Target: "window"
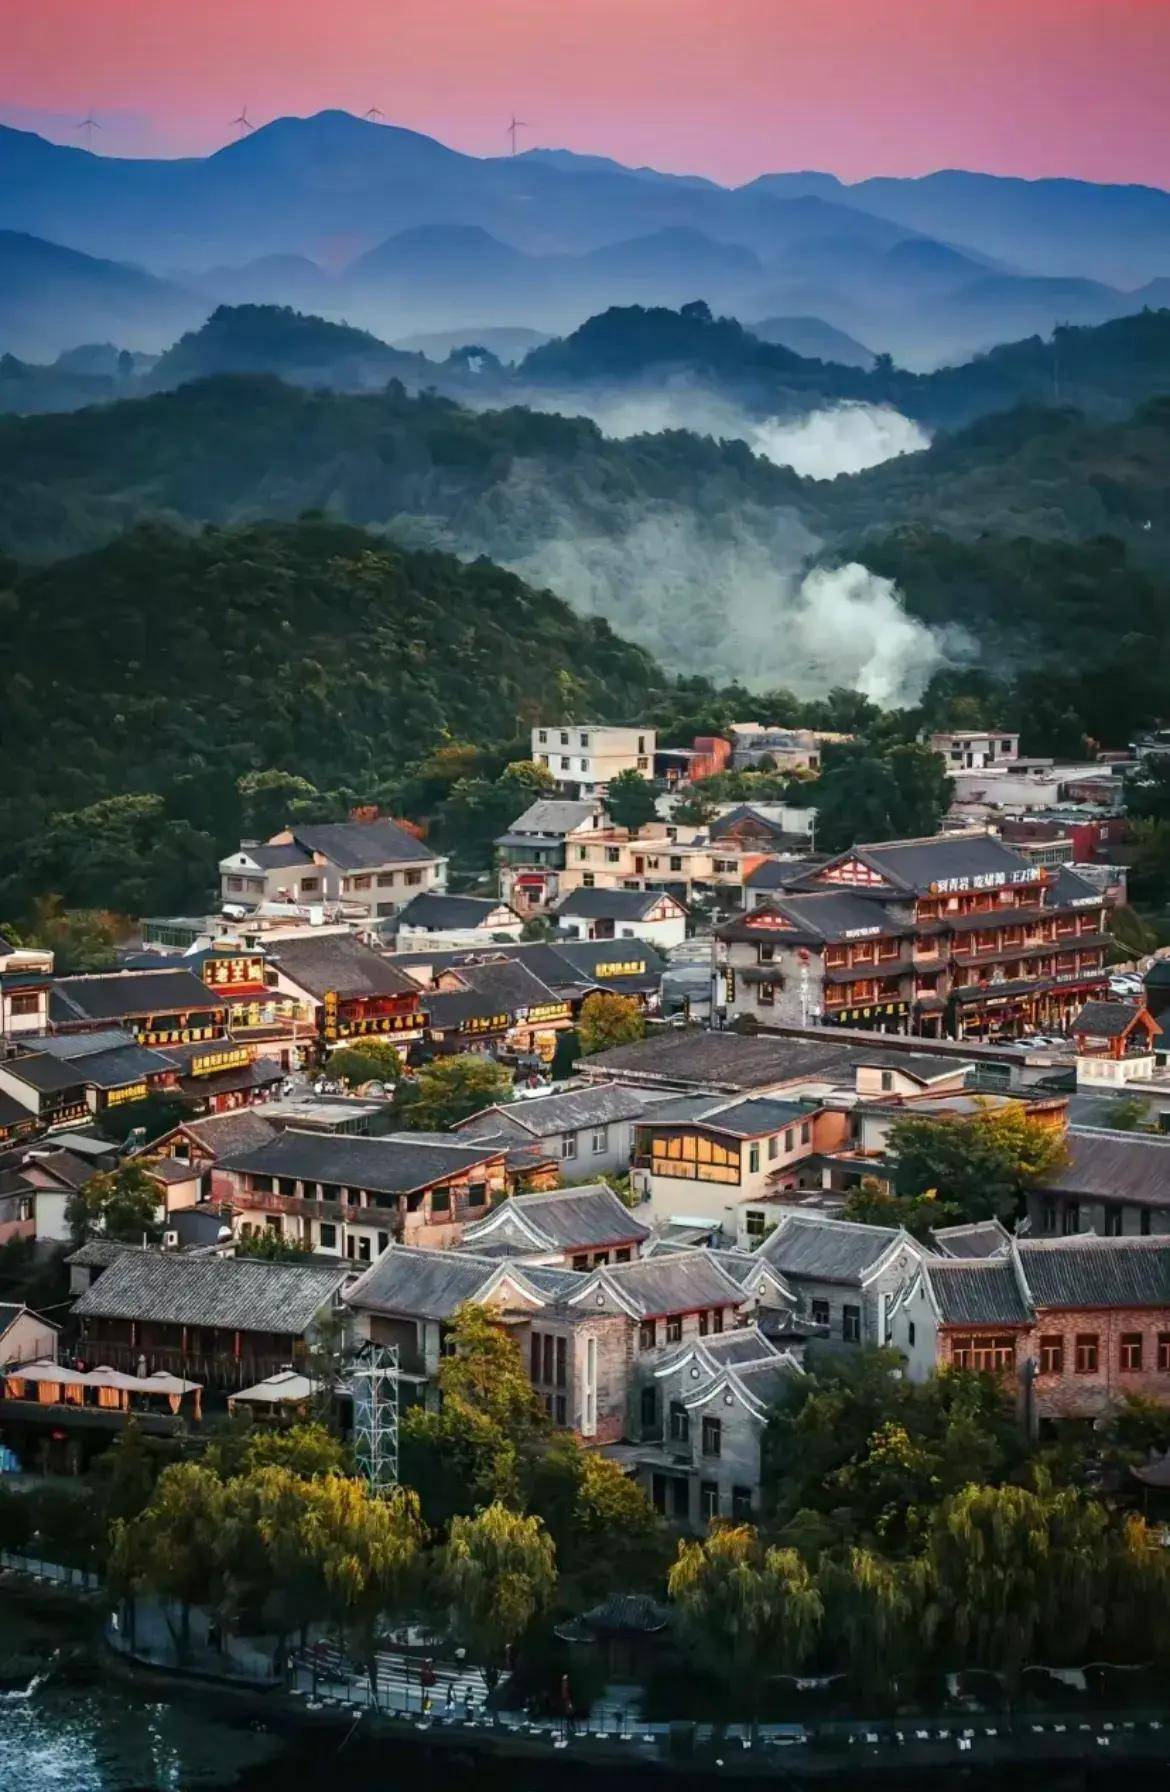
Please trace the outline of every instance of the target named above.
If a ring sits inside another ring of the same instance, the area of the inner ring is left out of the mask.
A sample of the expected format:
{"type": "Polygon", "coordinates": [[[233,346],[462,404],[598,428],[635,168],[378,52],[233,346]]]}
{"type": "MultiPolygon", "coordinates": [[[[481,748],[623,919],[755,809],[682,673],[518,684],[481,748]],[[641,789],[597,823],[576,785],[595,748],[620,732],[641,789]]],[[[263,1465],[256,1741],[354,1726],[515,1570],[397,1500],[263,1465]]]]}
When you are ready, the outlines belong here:
{"type": "Polygon", "coordinates": [[[703,1337],[707,1336],[709,1331],[709,1314],[705,1311],[701,1311],[698,1316],[698,1323],[699,1335],[703,1337]]]}
{"type": "Polygon", "coordinates": [[[1064,1357],[1063,1338],[1059,1335],[1047,1335],[1040,1338],[1039,1354],[1040,1358],[1040,1372],[1044,1374],[1062,1374],[1064,1357]]]}
{"type": "Polygon", "coordinates": [[[1140,1234],[1146,1236],[1150,1235],[1151,1229],[1151,1215],[1149,1209],[1142,1209],[1140,1215],[1140,1234]]]}
{"type": "Polygon", "coordinates": [[[409,886],[419,886],[423,881],[423,873],[418,870],[409,870],[404,873],[405,883],[409,886]]]}
{"type": "Polygon", "coordinates": [[[556,1395],[554,1403],[554,1421],[559,1426],[565,1426],[567,1419],[567,1412],[566,1397],[562,1395],[556,1395]]]}
{"type": "Polygon", "coordinates": [[[758,1004],[763,1005],[774,1005],[775,999],[775,984],[771,982],[759,984],[758,995],[758,1004]]]}
{"type": "Polygon", "coordinates": [[[1157,1367],[1160,1372],[1170,1372],[1170,1332],[1160,1332],[1157,1337],[1157,1367]]]}
{"type": "Polygon", "coordinates": [[[880,1087],[883,1092],[887,1092],[892,1091],[894,1084],[893,1073],[889,1071],[882,1071],[880,1074],[880,1087]]]}
{"type": "Polygon", "coordinates": [[[1013,1368],[1015,1360],[1015,1339],[1010,1335],[967,1334],[956,1337],[952,1346],[952,1365],[957,1368],[989,1373],[1002,1372],[1013,1368]]]}
{"type": "Polygon", "coordinates": [[[915,1322],[909,1321],[907,1327],[907,1337],[908,1345],[913,1348],[916,1341],[916,1327],[915,1322]]]}
{"type": "Polygon", "coordinates": [[[853,1305],[845,1305],[842,1310],[842,1337],[845,1342],[860,1342],[862,1333],[861,1320],[861,1307],[853,1305]]]}
{"type": "Polygon", "coordinates": [[[812,1322],[816,1325],[827,1326],[830,1322],[830,1305],[828,1299],[813,1299],[811,1305],[811,1312],[812,1322]]]}
{"type": "Polygon", "coordinates": [[[669,1432],[670,1440],[675,1443],[688,1444],[690,1439],[690,1424],[689,1415],[684,1404],[680,1401],[671,1401],[669,1411],[669,1432]]]}
{"type": "Polygon", "coordinates": [[[620,1263],[631,1261],[631,1251],[629,1247],[621,1247],[616,1250],[615,1255],[615,1262],[620,1263]]]}
{"type": "Polygon", "coordinates": [[[368,890],[371,886],[371,878],[369,874],[362,875],[353,877],[351,881],[351,888],[354,890],[368,890]]]}
{"type": "Polygon", "coordinates": [[[314,893],[320,890],[321,881],[319,877],[314,876],[310,877],[303,877],[300,886],[302,894],[314,893]]]}
{"type": "Polygon", "coordinates": [[[1111,1209],[1107,1209],[1104,1216],[1106,1236],[1118,1237],[1122,1235],[1123,1227],[1123,1210],[1119,1207],[1111,1209]]]}
{"type": "Polygon", "coordinates": [[[681,872],[683,868],[683,863],[681,855],[671,855],[669,863],[669,867],[672,872],[681,872]]]}
{"type": "Polygon", "coordinates": [[[665,1320],[666,1343],[679,1343],[682,1338],[682,1315],[671,1315],[665,1320]]]}
{"type": "Polygon", "coordinates": [[[641,1393],[641,1426],[644,1434],[656,1430],[658,1422],[658,1389],[653,1383],[642,1388],[641,1393]]]}
{"type": "Polygon", "coordinates": [[[657,1322],[652,1319],[641,1322],[639,1329],[639,1347],[644,1350],[657,1348],[657,1322]]]}
{"type": "Polygon", "coordinates": [[[561,746],[565,746],[569,745],[569,735],[567,731],[561,731],[559,737],[561,746]]]}
{"type": "Polygon", "coordinates": [[[608,1149],[609,1139],[608,1126],[600,1126],[593,1130],[591,1138],[591,1148],[594,1155],[603,1153],[608,1149]]]}
{"type": "Polygon", "coordinates": [[[746,1213],[744,1225],[746,1237],[759,1239],[764,1236],[766,1225],[765,1214],[761,1211],[753,1210],[746,1213]]]}
{"type": "Polygon", "coordinates": [[[606,862],[615,864],[620,862],[620,849],[617,847],[607,847],[605,850],[606,862]]]}
{"type": "Polygon", "coordinates": [[[572,1159],[577,1156],[577,1140],[575,1134],[566,1134],[561,1137],[560,1148],[560,1153],[562,1160],[572,1159]]]}
{"type": "Polygon", "coordinates": [[[238,876],[228,876],[226,880],[226,886],[229,891],[241,891],[244,886],[244,880],[238,876]]]}
{"type": "Polygon", "coordinates": [[[451,1199],[449,1188],[436,1188],[431,1191],[430,1207],[432,1213],[445,1213],[450,1211],[451,1199]]]}
{"type": "Polygon", "coordinates": [[[1096,1374],[1098,1370],[1098,1335],[1085,1333],[1076,1335],[1075,1355],[1076,1373],[1081,1374],[1096,1374]]]}
{"type": "Polygon", "coordinates": [[[722,1332],[723,1328],[724,1315],[722,1309],[714,1309],[711,1314],[711,1328],[712,1332],[718,1334],[722,1332]]]}
{"type": "Polygon", "coordinates": [[[733,1519],[747,1521],[751,1519],[753,1510],[751,1488],[736,1485],[732,1490],[731,1509],[733,1519]]]}
{"type": "Polygon", "coordinates": [[[396,878],[396,873],[392,872],[379,873],[377,877],[377,884],[379,888],[385,888],[394,886],[396,878]]]}
{"type": "Polygon", "coordinates": [[[749,1148],[749,1173],[757,1173],[760,1168],[760,1149],[758,1143],[753,1143],[749,1148]]]}
{"type": "Polygon", "coordinates": [[[589,888],[593,888],[595,881],[594,874],[590,872],[582,874],[582,887],[589,888]]]}
{"type": "Polygon", "coordinates": [[[390,1237],[389,1233],[380,1231],[377,1234],[377,1248],[379,1256],[385,1252],[389,1247],[390,1237]]]}
{"type": "Polygon", "coordinates": [[[487,1201],[487,1185],[483,1182],[469,1183],[467,1190],[467,1202],[469,1206],[481,1206],[487,1201]]]}
{"type": "Polygon", "coordinates": [[[546,729],[540,729],[538,732],[538,739],[541,744],[547,744],[548,735],[546,729]]]}
{"type": "Polygon", "coordinates": [[[13,1017],[32,1015],[38,1014],[40,1007],[40,997],[36,994],[13,994],[10,1001],[10,1011],[13,1017]]]}
{"type": "Polygon", "coordinates": [[[784,1132],[784,1150],[786,1155],[791,1153],[794,1148],[794,1132],[791,1127],[784,1132]]]}
{"type": "Polygon", "coordinates": [[[1079,1202],[1070,1201],[1065,1204],[1062,1215],[1062,1230],[1065,1235],[1077,1234],[1080,1230],[1079,1202]]]}
{"type": "Polygon", "coordinates": [[[1056,1233],[1056,1205],[1052,1200],[1046,1199],[1042,1205],[1041,1220],[1042,1230],[1047,1233],[1056,1233]]]}
{"type": "Polygon", "coordinates": [[[704,1415],[702,1422],[702,1452],[704,1456],[717,1457],[721,1456],[722,1424],[720,1418],[704,1415]]]}
{"type": "Polygon", "coordinates": [[[800,1138],[802,1146],[810,1143],[811,1137],[811,1123],[806,1121],[801,1124],[800,1131],[800,1138]]]}
{"type": "Polygon", "coordinates": [[[335,1249],[337,1241],[337,1232],[336,1223],[322,1222],[319,1229],[320,1237],[320,1244],[322,1248],[335,1249]]]}
{"type": "Polygon", "coordinates": [[[719,1499],[717,1482],[701,1482],[700,1487],[700,1512],[702,1517],[709,1520],[719,1516],[719,1499]]]}
{"type": "Polygon", "coordinates": [[[575,1270],[582,1271],[588,1269],[588,1256],[585,1252],[573,1255],[571,1267],[575,1270]]]}
{"type": "Polygon", "coordinates": [[[1123,1333],[1120,1338],[1119,1357],[1119,1367],[1122,1372],[1132,1373],[1141,1371],[1143,1364],[1143,1338],[1141,1333],[1123,1333]]]}
{"type": "Polygon", "coordinates": [[[555,1340],[555,1385],[561,1389],[567,1385],[567,1340],[562,1336],[558,1336],[555,1340]]]}
{"type": "Polygon", "coordinates": [[[579,744],[582,749],[588,749],[589,745],[589,736],[587,732],[581,732],[579,735],[579,744]]]}

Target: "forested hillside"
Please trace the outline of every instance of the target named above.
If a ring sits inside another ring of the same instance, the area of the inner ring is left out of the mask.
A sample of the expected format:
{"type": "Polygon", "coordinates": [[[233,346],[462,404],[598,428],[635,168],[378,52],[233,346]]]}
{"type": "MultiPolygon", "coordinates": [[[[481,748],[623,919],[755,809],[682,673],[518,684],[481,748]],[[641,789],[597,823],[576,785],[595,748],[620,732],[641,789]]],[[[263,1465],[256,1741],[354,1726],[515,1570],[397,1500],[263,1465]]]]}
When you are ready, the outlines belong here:
{"type": "Polygon", "coordinates": [[[524,722],[561,715],[570,702],[600,720],[642,713],[665,680],[642,652],[485,560],[467,566],[443,554],[402,552],[352,527],[310,519],[187,536],[162,527],[142,527],[98,552],[31,571],[0,563],[0,649],[6,696],[0,708],[0,753],[5,767],[0,826],[5,845],[0,914],[17,914],[28,890],[63,891],[71,901],[87,900],[86,864],[112,860],[105,900],[143,907],[189,901],[241,826],[237,779],[271,769],[296,774],[346,803],[373,800],[411,764],[449,739],[497,751],[511,746],[524,722]],[[128,891],[118,843],[130,828],[127,853],[146,854],[154,866],[139,890],[128,891]],[[90,806],[129,792],[154,799],[151,807],[95,814],[90,806]]]}

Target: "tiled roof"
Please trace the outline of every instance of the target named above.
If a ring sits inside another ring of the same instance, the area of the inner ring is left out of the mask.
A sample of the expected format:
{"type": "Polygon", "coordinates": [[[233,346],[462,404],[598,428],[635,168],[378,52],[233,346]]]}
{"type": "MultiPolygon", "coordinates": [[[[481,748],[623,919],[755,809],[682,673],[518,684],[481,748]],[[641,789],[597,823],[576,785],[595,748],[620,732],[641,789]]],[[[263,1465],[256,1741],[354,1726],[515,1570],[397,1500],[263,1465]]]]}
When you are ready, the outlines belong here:
{"type": "Polygon", "coordinates": [[[728,1031],[675,1030],[590,1056],[578,1069],[592,1077],[602,1072],[687,1087],[723,1088],[730,1091],[759,1089],[807,1077],[852,1080],[852,1070],[860,1056],[857,1048],[828,1039],[823,1041],[763,1035],[753,1037],[728,1031]]]}
{"type": "Polygon", "coordinates": [[[581,887],[564,896],[550,911],[557,917],[563,916],[627,921],[644,919],[657,903],[665,899],[675,904],[682,913],[686,912],[682,904],[667,892],[652,890],[645,891],[581,887]]]}
{"type": "Polygon", "coordinates": [[[500,1204],[486,1218],[465,1229],[464,1240],[469,1246],[507,1230],[510,1219],[515,1218],[521,1231],[532,1230],[534,1247],[542,1246],[568,1251],[642,1240],[649,1236],[650,1227],[628,1210],[606,1183],[512,1197],[500,1204]]]}
{"type": "Polygon", "coordinates": [[[1121,1038],[1135,1023],[1142,1010],[1130,1001],[1087,1001],[1069,1027],[1072,1034],[1080,1033],[1107,1039],[1121,1038]]]}
{"type": "Polygon", "coordinates": [[[388,1314],[442,1320],[449,1318],[464,1304],[475,1299],[499,1267],[497,1261],[454,1250],[434,1251],[416,1247],[391,1245],[345,1294],[345,1303],[358,1309],[388,1314]]]}
{"type": "Polygon", "coordinates": [[[995,1258],[977,1262],[950,1260],[928,1260],[922,1268],[943,1324],[1028,1324],[1033,1316],[1020,1285],[1014,1263],[1009,1259],[995,1258]]]}
{"type": "Polygon", "coordinates": [[[5,1072],[40,1093],[49,1094],[84,1087],[85,1075],[78,1066],[62,1062],[46,1053],[35,1053],[26,1055],[18,1055],[3,1061],[2,1067],[5,1072]]]}
{"type": "Polygon", "coordinates": [[[21,1049],[30,1052],[45,1053],[65,1061],[74,1061],[136,1044],[134,1035],[119,1026],[74,1034],[21,1035],[21,1049]]]}
{"type": "Polygon", "coordinates": [[[490,1108],[459,1123],[455,1130],[460,1135],[482,1136],[503,1126],[508,1130],[515,1128],[529,1137],[544,1138],[585,1128],[637,1118],[654,1110],[666,1097],[621,1083],[585,1085],[513,1103],[502,1109],[490,1108]]]}
{"type": "Polygon", "coordinates": [[[132,1044],[89,1055],[69,1062],[81,1082],[103,1089],[115,1088],[169,1072],[174,1068],[162,1052],[132,1044]]]}
{"type": "Polygon", "coordinates": [[[311,851],[319,854],[343,871],[355,871],[406,862],[415,863],[434,860],[436,856],[422,841],[389,819],[370,822],[354,822],[291,827],[295,842],[311,851]]]}
{"type": "Polygon", "coordinates": [[[276,845],[264,844],[241,846],[238,854],[229,855],[232,859],[244,856],[260,869],[274,870],[312,863],[312,855],[304,848],[294,843],[276,845]]]}
{"type": "Polygon", "coordinates": [[[1030,880],[1036,868],[1021,854],[992,835],[972,833],[936,836],[917,840],[861,844],[838,856],[839,860],[855,858],[877,870],[895,888],[926,893],[933,882],[945,879],[985,876],[1011,878],[1013,873],[1027,873],[1030,880]]]}
{"type": "Polygon", "coordinates": [[[497,898],[484,898],[427,891],[416,894],[400,911],[396,918],[396,927],[421,928],[436,930],[468,930],[478,928],[498,909],[508,907],[497,898]]]}
{"type": "Polygon", "coordinates": [[[40,1152],[25,1160],[25,1167],[43,1171],[65,1186],[77,1190],[97,1173],[94,1163],[76,1155],[66,1149],[56,1149],[40,1152]]]}
{"type": "Polygon", "coordinates": [[[1098,1238],[1093,1235],[1077,1235],[1066,1240],[1020,1242],[1017,1249],[1027,1285],[1036,1307],[1170,1307],[1170,1239],[1146,1238],[1098,1238]]]}
{"type": "Polygon", "coordinates": [[[50,1011],[53,1022],[99,1021],[150,1015],[214,1009],[224,1006],[224,997],[211,989],[189,970],[170,969],[157,971],[115,972],[55,979],[50,994],[50,1011]]]}
{"type": "Polygon", "coordinates": [[[373,1138],[289,1127],[267,1142],[235,1152],[220,1161],[224,1168],[237,1172],[288,1177],[312,1183],[336,1184],[381,1193],[412,1193],[439,1180],[466,1172],[497,1154],[492,1146],[471,1143],[442,1145],[417,1143],[406,1135],[373,1138]]]}
{"type": "Polygon", "coordinates": [[[218,1159],[257,1148],[274,1137],[276,1129],[257,1107],[245,1107],[217,1115],[207,1115],[184,1122],[184,1129],[218,1159]]]}
{"type": "Polygon", "coordinates": [[[616,1290],[620,1301],[641,1319],[737,1305],[745,1298],[736,1283],[721,1270],[708,1250],[664,1252],[626,1264],[608,1266],[595,1272],[616,1290]]]}
{"type": "Polygon", "coordinates": [[[834,942],[861,935],[901,936],[913,931],[909,924],[897,919],[878,903],[847,891],[827,891],[807,894],[785,893],[773,897],[764,905],[741,912],[716,930],[718,937],[731,940],[768,940],[783,947],[787,943],[796,944],[801,941],[834,942]],[[767,927],[763,920],[769,912],[777,913],[789,922],[789,927],[767,927]]]}
{"type": "Polygon", "coordinates": [[[510,824],[508,835],[562,837],[581,825],[594,814],[595,806],[592,802],[554,799],[538,799],[510,824]]]}
{"type": "Polygon", "coordinates": [[[783,1276],[856,1284],[906,1235],[897,1230],[807,1214],[788,1214],[780,1222],[776,1230],[760,1245],[758,1254],[783,1276]]]}
{"type": "Polygon", "coordinates": [[[506,957],[496,961],[450,967],[467,986],[463,989],[430,991],[424,996],[425,1008],[436,1031],[456,1026],[468,1019],[492,1017],[497,1014],[514,1015],[518,1010],[554,1003],[562,999],[523,963],[506,957]]]}
{"type": "Polygon", "coordinates": [[[349,934],[308,934],[274,942],[269,959],[293,981],[316,997],[322,998],[331,990],[343,998],[382,995],[418,994],[418,984],[401,970],[390,964],[379,954],[349,934]]]}
{"type": "Polygon", "coordinates": [[[931,1236],[939,1251],[947,1257],[959,1259],[983,1259],[1002,1255],[1010,1246],[1011,1236],[998,1220],[991,1220],[967,1223],[933,1230],[931,1236]]]}
{"type": "Polygon", "coordinates": [[[1049,1172],[1038,1186],[1075,1197],[1088,1197],[1148,1207],[1170,1207],[1170,1139],[1103,1129],[1069,1127],[1065,1141],[1069,1162],[1049,1172]]]}
{"type": "Polygon", "coordinates": [[[756,890],[784,889],[799,878],[805,876],[823,861],[813,858],[788,860],[769,858],[753,869],[744,879],[746,887],[756,890]]]}
{"type": "Polygon", "coordinates": [[[283,1264],[216,1256],[196,1257],[133,1249],[120,1253],[74,1305],[76,1317],[104,1317],[297,1336],[304,1333],[351,1273],[346,1267],[313,1263],[283,1264]]]}

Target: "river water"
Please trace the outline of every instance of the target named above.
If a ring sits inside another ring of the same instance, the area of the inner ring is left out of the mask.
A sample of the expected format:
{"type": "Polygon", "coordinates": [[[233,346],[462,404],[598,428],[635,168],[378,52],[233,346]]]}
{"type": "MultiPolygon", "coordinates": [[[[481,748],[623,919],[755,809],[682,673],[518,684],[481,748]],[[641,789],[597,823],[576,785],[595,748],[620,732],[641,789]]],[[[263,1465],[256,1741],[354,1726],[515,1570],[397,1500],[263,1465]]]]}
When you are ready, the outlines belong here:
{"type": "MultiPolygon", "coordinates": [[[[595,1787],[596,1770],[568,1762],[471,1762],[463,1756],[428,1756],[398,1742],[330,1732],[273,1728],[212,1686],[167,1688],[167,1696],[110,1672],[86,1621],[66,1610],[41,1611],[0,1600],[0,1792],[339,1792],[392,1792],[425,1779],[427,1792],[466,1792],[472,1776],[477,1792],[562,1792],[595,1787]]],[[[972,1769],[873,1776],[851,1772],[846,1765],[824,1783],[844,1788],[903,1787],[922,1792],[1114,1792],[1118,1772],[1036,1768],[994,1775],[972,1769]]],[[[710,1779],[618,1770],[606,1765],[607,1792],[642,1792],[658,1786],[706,1792],[710,1779]]],[[[1160,1770],[1125,1765],[1126,1792],[1165,1792],[1170,1776],[1160,1770]]]]}

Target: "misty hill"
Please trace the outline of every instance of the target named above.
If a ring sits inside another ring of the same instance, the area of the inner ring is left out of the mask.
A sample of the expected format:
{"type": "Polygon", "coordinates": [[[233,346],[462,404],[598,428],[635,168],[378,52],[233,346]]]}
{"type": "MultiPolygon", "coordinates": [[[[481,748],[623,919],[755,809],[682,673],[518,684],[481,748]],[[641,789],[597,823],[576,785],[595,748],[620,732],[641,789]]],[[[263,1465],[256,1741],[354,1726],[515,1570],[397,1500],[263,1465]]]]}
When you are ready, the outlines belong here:
{"type": "Polygon", "coordinates": [[[761,341],[777,344],[803,357],[867,369],[871,368],[875,358],[872,351],[843,331],[836,329],[818,317],[791,317],[779,316],[750,321],[746,327],[761,341]]]}
{"type": "MultiPolygon", "coordinates": [[[[1049,266],[1048,239],[1037,231],[1038,255],[1030,257],[1031,225],[1019,184],[966,175],[845,187],[827,176],[769,176],[737,190],[558,151],[482,159],[460,154],[421,134],[328,111],[307,119],[279,119],[208,157],[155,162],[108,158],[0,127],[0,225],[108,258],[138,262],[183,281],[214,302],[277,302],[349,319],[392,339],[421,330],[508,324],[561,332],[613,303],[678,304],[698,295],[739,316],[812,316],[919,369],[960,358],[1010,336],[1139,309],[1141,288],[1169,265],[1162,217],[1170,198],[1144,190],[1068,185],[1099,224],[1078,234],[1075,209],[1058,194],[1067,265],[1049,266]],[[954,181],[977,183],[975,216],[993,221],[1002,191],[1008,227],[961,236],[969,217],[954,181]],[[1075,309],[1041,278],[1056,275],[1088,281],[1103,289],[1075,309]],[[334,269],[341,242],[359,265],[356,284],[334,269]],[[479,233],[462,263],[444,232],[479,233]],[[477,307],[470,313],[461,269],[470,271],[477,307]],[[910,216],[931,199],[929,226],[910,216]],[[988,276],[1019,290],[980,287],[988,276]]],[[[52,351],[76,340],[64,335],[45,346],[52,351]]]]}
{"type": "Polygon", "coordinates": [[[325,385],[346,391],[383,385],[390,377],[409,375],[417,379],[430,367],[423,357],[398,351],[362,330],[299,313],[287,307],[245,305],[218,308],[200,329],[184,336],[158,360],[146,378],[145,390],[162,390],[211,375],[238,373],[271,373],[296,384],[325,385]]]}
{"type": "Polygon", "coordinates": [[[196,296],[139,269],[80,253],[18,231],[0,229],[0,349],[21,357],[48,358],[62,346],[107,335],[136,348],[162,348],[179,331],[206,314],[206,305],[196,296]]]}
{"type": "Polygon", "coordinates": [[[442,360],[454,350],[470,345],[479,345],[494,355],[503,363],[519,362],[524,355],[547,339],[542,333],[525,327],[504,325],[485,329],[474,326],[463,326],[448,330],[424,331],[398,341],[395,346],[407,352],[422,354],[433,360],[442,360]]]}
{"type": "MultiPolygon", "coordinates": [[[[553,717],[562,710],[565,669],[570,668],[584,713],[617,719],[642,713],[663,677],[641,651],[618,639],[601,619],[585,618],[484,560],[466,566],[446,555],[404,551],[355,529],[321,519],[189,535],[158,527],[141,528],[96,553],[9,575],[1,626],[9,695],[0,710],[0,749],[7,770],[0,805],[9,877],[28,865],[46,816],[126,792],[156,792],[167,798],[168,812],[233,839],[232,785],[244,771],[278,767],[368,798],[407,764],[447,738],[491,746],[514,738],[518,716],[553,717]],[[43,751],[43,719],[53,716],[55,751],[43,751]]],[[[214,843],[206,841],[205,875],[214,875],[214,843]]],[[[47,872],[39,888],[60,888],[47,872]]]]}

